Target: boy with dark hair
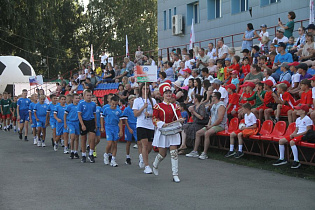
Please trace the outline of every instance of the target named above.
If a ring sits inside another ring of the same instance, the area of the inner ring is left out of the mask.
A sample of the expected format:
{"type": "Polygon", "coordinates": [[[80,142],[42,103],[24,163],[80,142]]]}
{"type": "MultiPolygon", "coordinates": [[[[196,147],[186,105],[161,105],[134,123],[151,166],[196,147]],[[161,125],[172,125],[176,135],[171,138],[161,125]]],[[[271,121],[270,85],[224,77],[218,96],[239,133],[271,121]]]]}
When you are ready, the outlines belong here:
{"type": "Polygon", "coordinates": [[[11,100],[12,99],[8,98],[8,94],[7,92],[3,92],[3,97],[0,104],[1,111],[0,112],[2,113],[3,127],[4,131],[10,131],[10,121],[11,115],[10,108],[11,100]]]}
{"type": "Polygon", "coordinates": [[[81,145],[82,151],[82,157],[81,162],[84,163],[86,162],[86,146],[87,136],[88,134],[88,139],[91,139],[90,144],[90,149],[88,158],[90,162],[91,163],[95,163],[94,157],[93,154],[95,147],[95,131],[97,127],[96,114],[96,105],[95,103],[91,101],[92,95],[92,91],[90,90],[84,90],[83,95],[85,100],[80,103],[79,102],[78,113],[78,117],[80,124],[81,145]]]}
{"type": "Polygon", "coordinates": [[[54,151],[57,151],[58,149],[58,143],[59,141],[66,131],[66,130],[64,127],[64,113],[66,109],[66,98],[64,95],[60,95],[59,99],[60,103],[60,104],[57,105],[54,110],[54,118],[56,121],[56,135],[54,147],[54,151]]]}
{"type": "Polygon", "coordinates": [[[117,142],[119,138],[123,135],[122,128],[122,122],[120,119],[122,114],[121,110],[117,107],[119,98],[117,97],[119,96],[113,96],[110,103],[110,107],[104,109],[104,111],[102,115],[101,116],[101,130],[103,133],[104,129],[104,119],[105,117],[106,125],[105,125],[107,144],[106,149],[104,155],[104,164],[107,165],[109,164],[109,157],[108,153],[112,151],[112,156],[110,164],[110,166],[115,167],[119,166],[116,162],[117,146],[117,142]],[[112,147],[113,144],[113,149],[112,147]]]}
{"type": "Polygon", "coordinates": [[[38,142],[36,130],[37,126],[37,122],[34,114],[34,110],[35,106],[37,103],[38,96],[37,94],[33,94],[32,96],[31,94],[31,101],[32,101],[29,106],[29,121],[31,124],[32,132],[34,137],[34,141],[33,143],[35,146],[38,142]]]}
{"type": "Polygon", "coordinates": [[[97,97],[94,94],[92,97],[92,102],[93,102],[97,105],[96,108],[96,116],[97,126],[95,136],[95,149],[93,153],[94,158],[98,157],[97,156],[96,147],[99,143],[101,138],[101,123],[100,119],[101,117],[101,113],[102,107],[98,105],[97,97]]]}
{"type": "Polygon", "coordinates": [[[17,120],[19,121],[20,125],[19,135],[19,139],[22,140],[22,134],[24,126],[25,128],[25,135],[24,140],[27,141],[28,141],[27,137],[28,131],[28,127],[29,115],[28,110],[29,112],[29,105],[31,102],[31,100],[27,98],[27,91],[28,90],[24,89],[22,91],[22,97],[18,99],[17,104],[17,120]],[[25,127],[24,125],[25,123],[25,127]]]}
{"type": "MultiPolygon", "coordinates": [[[[50,124],[51,129],[53,130],[52,134],[53,134],[52,142],[52,146],[54,146],[54,144],[56,137],[56,126],[57,122],[54,117],[54,112],[55,108],[57,105],[57,96],[55,94],[51,94],[53,95],[50,95],[51,103],[48,105],[46,117],[46,125],[50,124]]],[[[38,146],[40,146],[39,144],[38,146]]]]}
{"type": "MultiPolygon", "coordinates": [[[[46,127],[46,118],[48,106],[45,102],[46,97],[45,95],[41,95],[37,104],[35,104],[34,111],[34,115],[36,120],[38,132],[37,130],[37,146],[40,146],[45,147],[46,127]],[[42,140],[41,137],[41,133],[42,135],[42,140]]],[[[35,142],[34,143],[35,145],[35,142]]]]}
{"type": "Polygon", "coordinates": [[[229,99],[228,104],[226,110],[227,108],[227,113],[229,118],[232,118],[233,116],[233,115],[237,114],[236,108],[238,108],[239,104],[239,100],[240,96],[235,92],[236,90],[236,86],[234,84],[230,84],[226,86],[226,90],[227,89],[229,95],[229,99]]]}
{"type": "Polygon", "coordinates": [[[241,68],[242,73],[244,74],[244,79],[249,72],[250,74],[250,68],[249,59],[248,57],[244,57],[243,60],[243,64],[241,68]]]}

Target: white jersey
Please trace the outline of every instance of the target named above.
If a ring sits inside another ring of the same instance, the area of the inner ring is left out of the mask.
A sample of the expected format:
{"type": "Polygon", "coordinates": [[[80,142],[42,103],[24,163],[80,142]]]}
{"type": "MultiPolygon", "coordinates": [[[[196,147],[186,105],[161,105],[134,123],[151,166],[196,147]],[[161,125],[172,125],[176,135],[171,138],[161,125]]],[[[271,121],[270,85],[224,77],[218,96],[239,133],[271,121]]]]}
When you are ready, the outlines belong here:
{"type": "MultiPolygon", "coordinates": [[[[152,130],[154,130],[154,126],[152,120],[152,118],[146,118],[145,116],[145,112],[148,112],[149,114],[153,114],[153,106],[156,104],[156,102],[154,98],[152,98],[153,105],[152,107],[152,105],[149,99],[147,99],[148,107],[143,111],[141,113],[137,118],[137,124],[136,126],[137,128],[140,127],[152,130]]],[[[144,105],[145,101],[146,100],[140,97],[134,100],[134,103],[132,109],[135,110],[140,110],[144,105]]]]}
{"type": "Polygon", "coordinates": [[[307,131],[307,126],[309,126],[313,125],[313,121],[309,118],[311,117],[305,116],[302,120],[301,117],[300,117],[296,119],[296,126],[298,129],[297,135],[298,134],[302,133],[306,131],[307,131]]]}

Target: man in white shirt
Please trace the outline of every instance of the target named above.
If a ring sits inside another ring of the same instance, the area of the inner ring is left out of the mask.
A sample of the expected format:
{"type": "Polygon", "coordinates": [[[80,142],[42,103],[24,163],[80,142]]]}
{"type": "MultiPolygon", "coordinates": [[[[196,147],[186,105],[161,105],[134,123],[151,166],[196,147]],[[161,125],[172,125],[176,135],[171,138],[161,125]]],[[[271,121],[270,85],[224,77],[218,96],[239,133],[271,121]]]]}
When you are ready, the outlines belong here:
{"type": "Polygon", "coordinates": [[[289,41],[287,37],[285,36],[284,35],[284,30],[283,28],[279,28],[278,30],[277,28],[276,37],[273,39],[272,43],[277,44],[281,42],[285,43],[285,44],[289,41]]]}
{"type": "Polygon", "coordinates": [[[107,58],[108,58],[106,54],[105,56],[105,51],[102,51],[101,60],[101,69],[104,70],[107,63],[107,58]]]}
{"type": "Polygon", "coordinates": [[[217,59],[216,53],[216,49],[214,48],[214,44],[213,43],[209,43],[208,46],[209,49],[208,50],[207,57],[208,55],[210,59],[215,59],[213,60],[217,59]]]}
{"type": "Polygon", "coordinates": [[[190,58],[189,54],[186,54],[185,57],[185,66],[186,70],[187,68],[191,69],[192,67],[190,58]]]}
{"type": "Polygon", "coordinates": [[[227,58],[228,54],[228,46],[226,45],[224,45],[224,41],[222,40],[220,40],[217,42],[216,51],[217,60],[222,60],[226,58],[227,58]]]}
{"type": "Polygon", "coordinates": [[[204,68],[208,66],[208,64],[210,57],[206,55],[205,56],[204,49],[205,48],[201,48],[199,51],[199,56],[196,61],[197,63],[196,62],[196,67],[200,69],[200,71],[203,67],[204,68]]]}
{"type": "Polygon", "coordinates": [[[211,83],[213,88],[214,88],[213,92],[220,92],[221,94],[221,98],[220,100],[224,102],[225,105],[229,104],[228,103],[228,93],[226,89],[221,86],[221,81],[219,79],[215,78],[216,79],[213,79],[211,83]]]}
{"type": "Polygon", "coordinates": [[[181,60],[180,60],[178,55],[176,54],[174,54],[174,59],[173,68],[175,72],[179,71],[180,67],[180,64],[181,60]]]}
{"type": "Polygon", "coordinates": [[[183,70],[184,72],[184,78],[185,78],[183,82],[183,86],[188,86],[189,82],[189,79],[193,78],[192,74],[191,76],[191,69],[188,68],[183,70]]]}

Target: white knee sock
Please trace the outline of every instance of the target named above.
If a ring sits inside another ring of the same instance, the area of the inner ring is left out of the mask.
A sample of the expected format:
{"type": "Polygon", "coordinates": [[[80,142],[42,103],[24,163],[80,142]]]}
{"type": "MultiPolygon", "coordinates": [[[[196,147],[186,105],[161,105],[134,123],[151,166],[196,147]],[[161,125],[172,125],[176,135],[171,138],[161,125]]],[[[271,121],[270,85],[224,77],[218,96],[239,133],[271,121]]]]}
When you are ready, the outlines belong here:
{"type": "Polygon", "coordinates": [[[238,151],[241,152],[242,152],[243,145],[238,145],[238,151]]]}
{"type": "Polygon", "coordinates": [[[230,144],[230,151],[234,151],[234,145],[230,144]]]}
{"type": "Polygon", "coordinates": [[[298,156],[298,151],[296,145],[294,145],[292,146],[291,147],[293,153],[294,159],[294,161],[299,161],[298,156]]]}
{"type": "Polygon", "coordinates": [[[285,146],[283,145],[279,145],[280,159],[283,160],[284,158],[285,146]]]}

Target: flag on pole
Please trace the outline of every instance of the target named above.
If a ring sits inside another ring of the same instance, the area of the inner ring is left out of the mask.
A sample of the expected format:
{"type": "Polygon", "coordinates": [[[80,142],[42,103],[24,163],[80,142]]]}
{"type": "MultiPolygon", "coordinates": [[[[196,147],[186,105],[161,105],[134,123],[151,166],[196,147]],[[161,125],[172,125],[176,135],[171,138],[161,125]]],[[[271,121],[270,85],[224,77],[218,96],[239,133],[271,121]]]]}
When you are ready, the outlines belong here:
{"type": "Polygon", "coordinates": [[[126,36],[126,57],[129,57],[129,45],[127,35],[126,36]]]}
{"type": "Polygon", "coordinates": [[[92,65],[92,70],[96,69],[95,68],[94,59],[93,49],[93,45],[91,43],[91,48],[90,61],[92,65]]]}
{"type": "Polygon", "coordinates": [[[314,0],[310,0],[310,15],[309,24],[313,24],[314,22],[314,17],[315,19],[314,14],[314,0]]]}
{"type": "Polygon", "coordinates": [[[194,22],[194,21],[192,18],[192,22],[190,36],[190,42],[189,49],[193,49],[193,44],[195,41],[194,24],[193,26],[194,22]]]}

